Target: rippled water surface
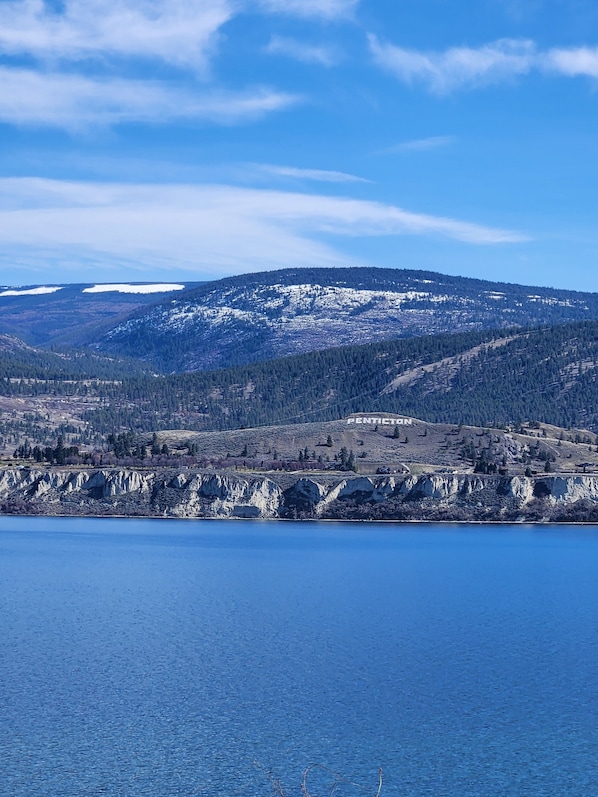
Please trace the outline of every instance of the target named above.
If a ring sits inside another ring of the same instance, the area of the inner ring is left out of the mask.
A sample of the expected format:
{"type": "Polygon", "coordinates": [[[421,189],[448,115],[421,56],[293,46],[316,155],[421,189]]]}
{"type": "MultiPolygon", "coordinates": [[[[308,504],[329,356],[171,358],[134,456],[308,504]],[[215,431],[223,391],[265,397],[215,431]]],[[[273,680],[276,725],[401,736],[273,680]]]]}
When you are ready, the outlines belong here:
{"type": "MultiPolygon", "coordinates": [[[[0,522],[0,792],[8,797],[172,797],[225,796],[268,797],[273,791],[266,771],[281,779],[288,796],[299,794],[303,768],[319,761],[366,785],[366,793],[345,785],[334,794],[375,794],[379,765],[385,774],[382,795],[553,797],[598,795],[598,532],[592,528],[422,528],[386,525],[3,518],[0,522]]],[[[309,781],[314,797],[330,793],[324,772],[309,781]]]]}

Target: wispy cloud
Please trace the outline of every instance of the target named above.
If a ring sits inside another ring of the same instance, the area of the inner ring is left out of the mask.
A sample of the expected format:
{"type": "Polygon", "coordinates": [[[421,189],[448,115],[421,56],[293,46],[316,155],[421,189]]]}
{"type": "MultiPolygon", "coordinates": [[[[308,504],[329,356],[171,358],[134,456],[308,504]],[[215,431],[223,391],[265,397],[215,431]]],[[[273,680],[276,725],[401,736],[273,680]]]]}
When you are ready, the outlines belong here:
{"type": "Polygon", "coordinates": [[[391,146],[378,150],[375,154],[381,155],[392,154],[396,154],[405,152],[426,151],[441,148],[453,144],[456,139],[452,136],[434,136],[424,138],[401,142],[391,146]]]}
{"type": "Polygon", "coordinates": [[[110,125],[128,121],[163,123],[179,119],[193,119],[228,124],[254,119],[272,111],[284,109],[296,102],[298,98],[266,88],[259,88],[252,91],[233,93],[202,86],[194,89],[185,89],[158,82],[109,78],[98,79],[65,73],[49,74],[28,70],[0,68],[0,121],[16,125],[51,126],[75,130],[88,127],[93,124],[110,125]]]}
{"type": "Polygon", "coordinates": [[[368,39],[371,53],[376,64],[399,79],[406,83],[422,82],[435,92],[445,93],[462,88],[468,88],[500,82],[513,77],[529,73],[536,64],[536,49],[533,42],[525,40],[502,39],[478,48],[458,47],[449,49],[443,52],[422,52],[403,48],[381,41],[375,35],[369,35],[368,39]]]}
{"type": "Polygon", "coordinates": [[[535,71],[562,75],[568,77],[581,77],[598,78],[598,47],[553,48],[547,51],[540,51],[532,40],[502,39],[477,48],[457,47],[441,52],[424,52],[406,49],[380,40],[375,35],[368,35],[368,41],[374,63],[406,84],[422,83],[432,91],[440,94],[462,89],[503,82],[535,71]]]}
{"type": "Polygon", "coordinates": [[[70,130],[85,129],[92,125],[113,125],[125,122],[167,123],[178,120],[196,120],[221,124],[233,124],[252,120],[295,104],[300,98],[266,86],[249,87],[236,91],[224,89],[210,75],[209,64],[220,38],[220,29],[243,7],[238,0],[65,0],[60,6],[41,0],[3,0],[0,4],[0,55],[4,56],[0,71],[0,122],[19,125],[64,127],[70,130]],[[163,65],[171,67],[168,80],[157,78],[163,65]]]}
{"type": "Polygon", "coordinates": [[[306,63],[312,63],[327,66],[333,66],[339,63],[342,59],[342,55],[338,47],[330,45],[315,45],[287,37],[277,35],[273,35],[268,44],[264,49],[266,53],[274,55],[281,55],[306,63]]]}
{"type": "Polygon", "coordinates": [[[231,0],[107,0],[65,0],[59,12],[41,0],[10,0],[0,3],[0,52],[11,55],[27,55],[54,63],[58,60],[78,61],[109,56],[153,58],[171,64],[205,70],[220,29],[234,15],[231,0]]]}
{"type": "Polygon", "coordinates": [[[0,180],[0,239],[3,263],[28,264],[43,253],[44,263],[78,263],[79,277],[87,262],[92,275],[94,268],[127,267],[129,276],[136,268],[149,275],[168,268],[195,273],[216,273],[305,264],[347,264],[350,259],[331,243],[333,237],[404,235],[440,236],[470,244],[491,245],[526,241],[522,234],[453,219],[409,212],[392,205],[349,198],[216,185],[147,185],[84,183],[12,178],[0,180]]]}
{"type": "Polygon", "coordinates": [[[578,47],[580,48],[558,49],[553,49],[548,52],[544,59],[544,65],[546,69],[557,72],[563,75],[571,77],[582,76],[586,76],[592,78],[598,78],[598,47],[591,48],[587,47],[578,47]]]}
{"type": "Polygon", "coordinates": [[[319,18],[325,20],[331,20],[351,17],[361,0],[258,0],[260,6],[265,10],[272,13],[276,13],[293,16],[319,18]]]}
{"type": "Polygon", "coordinates": [[[300,168],[267,164],[251,164],[258,171],[269,175],[294,178],[304,180],[337,183],[367,183],[372,182],[367,179],[340,171],[300,168]]]}

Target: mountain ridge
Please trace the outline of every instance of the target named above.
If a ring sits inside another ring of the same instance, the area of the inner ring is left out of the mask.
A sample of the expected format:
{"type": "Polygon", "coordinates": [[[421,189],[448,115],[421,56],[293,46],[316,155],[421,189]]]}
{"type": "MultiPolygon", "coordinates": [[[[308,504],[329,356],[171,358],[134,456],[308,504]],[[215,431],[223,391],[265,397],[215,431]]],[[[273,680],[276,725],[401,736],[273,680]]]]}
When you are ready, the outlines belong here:
{"type": "Polygon", "coordinates": [[[466,423],[479,426],[514,423],[536,419],[566,427],[598,428],[598,322],[590,321],[534,329],[479,331],[402,339],[324,350],[215,371],[134,378],[104,389],[104,407],[93,416],[95,424],[144,428],[143,415],[150,414],[158,428],[168,428],[225,429],[313,420],[333,420],[352,412],[380,412],[403,413],[432,422],[466,423]]]}
{"type": "Polygon", "coordinates": [[[211,370],[341,346],[361,344],[390,339],[480,329],[523,327],[598,319],[598,294],[511,284],[404,269],[352,268],[306,268],[254,273],[214,281],[134,312],[124,321],[99,335],[92,345],[94,349],[116,355],[136,356],[164,371],[211,370]]]}

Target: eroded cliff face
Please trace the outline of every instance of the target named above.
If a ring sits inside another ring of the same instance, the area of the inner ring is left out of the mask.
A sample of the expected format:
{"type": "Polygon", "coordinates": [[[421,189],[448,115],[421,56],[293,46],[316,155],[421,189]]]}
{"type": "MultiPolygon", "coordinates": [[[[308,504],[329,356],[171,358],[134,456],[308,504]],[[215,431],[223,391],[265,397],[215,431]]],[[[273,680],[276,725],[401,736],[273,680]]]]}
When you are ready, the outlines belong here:
{"type": "Polygon", "coordinates": [[[0,511],[4,513],[71,515],[118,515],[193,518],[333,518],[439,520],[543,520],[560,519],[559,510],[583,511],[588,517],[571,515],[570,519],[598,519],[598,476],[504,477],[448,474],[335,478],[331,476],[315,478],[294,474],[263,476],[191,471],[112,469],[71,471],[63,469],[7,469],[0,472],[0,511]]]}

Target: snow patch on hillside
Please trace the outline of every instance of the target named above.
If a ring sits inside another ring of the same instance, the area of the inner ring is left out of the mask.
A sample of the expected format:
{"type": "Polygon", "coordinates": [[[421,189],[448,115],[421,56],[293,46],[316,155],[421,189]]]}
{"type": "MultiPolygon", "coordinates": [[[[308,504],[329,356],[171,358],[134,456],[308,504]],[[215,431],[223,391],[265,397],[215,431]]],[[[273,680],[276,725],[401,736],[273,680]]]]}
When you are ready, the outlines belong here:
{"type": "Polygon", "coordinates": [[[275,309],[279,307],[284,307],[286,311],[283,315],[291,315],[297,312],[329,310],[350,312],[355,309],[374,303],[399,307],[406,301],[423,300],[428,300],[432,298],[430,292],[414,291],[401,292],[395,291],[381,291],[334,286],[325,286],[309,283],[307,284],[285,285],[276,284],[260,292],[267,294],[274,293],[272,297],[262,301],[262,306],[266,309],[275,309]]]}
{"type": "Polygon", "coordinates": [[[39,286],[34,288],[22,289],[8,289],[0,292],[0,297],[9,296],[24,296],[37,295],[52,294],[63,289],[59,286],[39,286]]]}
{"type": "Polygon", "coordinates": [[[167,311],[162,317],[165,326],[169,328],[182,328],[187,324],[196,321],[204,321],[209,322],[215,325],[224,324],[233,320],[248,321],[254,322],[261,318],[257,313],[241,310],[231,307],[221,307],[217,308],[188,306],[167,311]]]}
{"type": "Polygon", "coordinates": [[[82,292],[96,294],[94,293],[115,292],[133,294],[146,294],[168,292],[183,290],[186,285],[178,284],[161,284],[97,284],[91,287],[84,288],[82,292]]]}
{"type": "Polygon", "coordinates": [[[581,301],[572,301],[568,299],[562,300],[555,297],[534,295],[528,295],[527,297],[530,302],[533,302],[547,305],[565,307],[573,307],[577,306],[587,310],[587,306],[581,301]]]}
{"type": "MultiPolygon", "coordinates": [[[[157,310],[149,322],[156,331],[182,331],[199,324],[208,324],[213,328],[227,326],[237,322],[280,330],[284,329],[287,334],[312,328],[341,329],[348,324],[352,327],[371,324],[377,325],[402,314],[406,317],[413,311],[431,313],[430,304],[438,305],[452,301],[462,305],[472,303],[470,299],[427,291],[408,290],[404,291],[361,289],[342,286],[328,286],[315,283],[303,283],[287,285],[276,284],[252,288],[216,290],[204,297],[201,303],[180,302],[175,299],[168,308],[157,310]]],[[[117,336],[144,322],[140,319],[131,319],[108,333],[108,337],[117,336]]]]}
{"type": "MultiPolygon", "coordinates": [[[[318,283],[285,284],[275,283],[269,285],[215,289],[196,302],[173,299],[170,305],[157,308],[150,317],[131,319],[108,333],[109,338],[114,338],[148,321],[154,333],[190,333],[194,327],[200,328],[205,325],[211,330],[258,329],[269,329],[277,336],[283,335],[286,340],[297,337],[296,350],[302,350],[299,339],[305,338],[307,351],[314,347],[314,335],[323,335],[335,341],[336,345],[361,342],[386,334],[399,322],[405,329],[427,316],[432,321],[440,311],[445,314],[468,312],[470,307],[489,305],[508,299],[504,291],[482,291],[478,299],[449,293],[438,293],[433,290],[383,290],[354,288],[341,285],[322,285],[318,283]],[[454,305],[451,309],[445,309],[446,305],[454,305]]],[[[533,294],[526,297],[528,302],[568,304],[569,302],[533,294]]],[[[96,286],[105,289],[109,286],[96,286]]]]}

